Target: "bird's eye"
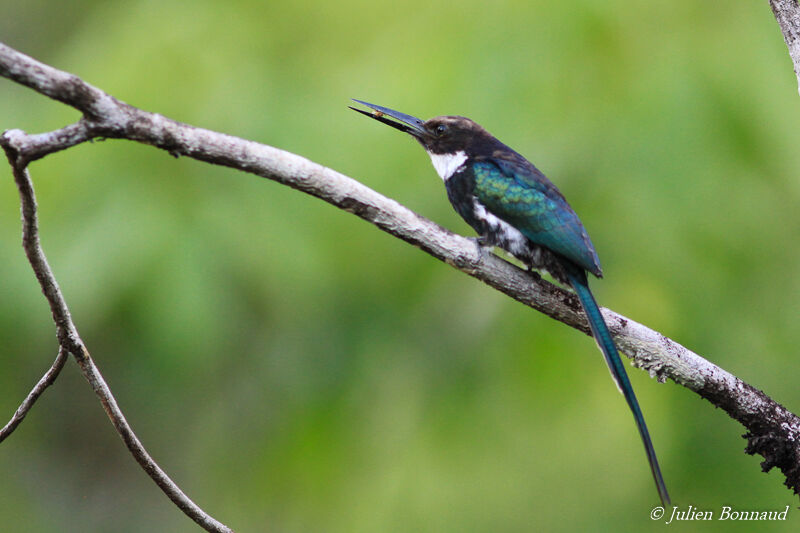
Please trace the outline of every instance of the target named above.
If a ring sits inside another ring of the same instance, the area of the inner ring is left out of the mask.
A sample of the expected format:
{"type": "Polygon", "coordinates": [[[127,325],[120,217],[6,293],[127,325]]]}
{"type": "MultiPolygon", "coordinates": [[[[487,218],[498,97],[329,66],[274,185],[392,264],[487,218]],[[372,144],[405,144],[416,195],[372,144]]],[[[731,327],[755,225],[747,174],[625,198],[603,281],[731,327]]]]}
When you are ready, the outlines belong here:
{"type": "Polygon", "coordinates": [[[435,134],[436,132],[437,136],[442,136],[447,130],[447,126],[444,124],[438,124],[435,129],[435,134]]]}

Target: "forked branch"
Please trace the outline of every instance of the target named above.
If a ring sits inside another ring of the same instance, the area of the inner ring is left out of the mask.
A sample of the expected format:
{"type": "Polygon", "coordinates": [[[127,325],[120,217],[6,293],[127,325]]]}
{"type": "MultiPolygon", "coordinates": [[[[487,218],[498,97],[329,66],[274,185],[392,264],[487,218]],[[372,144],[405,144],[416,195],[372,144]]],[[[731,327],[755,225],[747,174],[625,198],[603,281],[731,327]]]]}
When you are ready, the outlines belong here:
{"type": "Polygon", "coordinates": [[[47,386],[53,383],[65,362],[68,353],[77,361],[83,375],[95,392],[113,425],[135,459],[162,490],[181,510],[207,531],[228,533],[232,530],[209,515],[183,493],[180,489],[148,454],[126,420],[109,388],[80,338],[65,301],[40,244],[38,228],[37,206],[32,182],[27,167],[29,156],[24,152],[19,150],[12,144],[5,141],[13,136],[0,138],[0,143],[6,151],[20,195],[23,232],[23,248],[50,307],[56,327],[59,346],[59,355],[51,368],[28,395],[9,423],[0,432],[0,442],[12,433],[47,386]]]}

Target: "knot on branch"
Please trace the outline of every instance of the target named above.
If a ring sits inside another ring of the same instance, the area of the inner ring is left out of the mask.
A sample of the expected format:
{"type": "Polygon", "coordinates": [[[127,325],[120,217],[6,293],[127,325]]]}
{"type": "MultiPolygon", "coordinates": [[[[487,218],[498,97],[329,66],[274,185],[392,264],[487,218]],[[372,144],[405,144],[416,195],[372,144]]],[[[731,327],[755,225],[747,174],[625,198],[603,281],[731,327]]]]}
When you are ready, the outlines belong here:
{"type": "Polygon", "coordinates": [[[649,350],[636,350],[633,354],[633,366],[647,371],[650,377],[655,379],[660,383],[665,383],[670,376],[670,372],[671,368],[669,363],[653,355],[649,350]]]}
{"type": "Polygon", "coordinates": [[[370,221],[375,220],[378,211],[374,206],[353,197],[346,197],[339,202],[340,207],[346,211],[356,215],[363,219],[370,221]]]}

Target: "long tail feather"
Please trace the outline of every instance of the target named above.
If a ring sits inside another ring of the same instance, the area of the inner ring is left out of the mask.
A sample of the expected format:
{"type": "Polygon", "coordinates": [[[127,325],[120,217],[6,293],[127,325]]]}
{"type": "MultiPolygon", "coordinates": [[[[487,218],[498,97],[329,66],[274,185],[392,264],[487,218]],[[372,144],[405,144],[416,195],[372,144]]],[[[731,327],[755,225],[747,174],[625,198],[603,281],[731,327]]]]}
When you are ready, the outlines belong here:
{"type": "Polygon", "coordinates": [[[592,293],[589,288],[585,271],[571,265],[566,268],[568,278],[579,299],[586,313],[592,333],[605,358],[613,378],[626,400],[632,412],[648,458],[650,467],[663,506],[670,506],[670,500],[644,418],[624,367],[610,333],[592,293]]]}

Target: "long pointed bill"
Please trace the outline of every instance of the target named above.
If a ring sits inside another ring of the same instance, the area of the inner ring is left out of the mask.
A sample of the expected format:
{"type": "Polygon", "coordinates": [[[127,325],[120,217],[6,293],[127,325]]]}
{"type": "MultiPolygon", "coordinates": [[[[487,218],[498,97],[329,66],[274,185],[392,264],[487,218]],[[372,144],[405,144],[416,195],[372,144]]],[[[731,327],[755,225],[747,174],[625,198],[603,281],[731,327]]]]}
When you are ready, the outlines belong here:
{"type": "Polygon", "coordinates": [[[410,134],[416,137],[423,135],[426,132],[422,126],[424,122],[420,119],[388,108],[353,99],[352,100],[373,110],[370,112],[349,106],[353,110],[372,118],[392,127],[410,134]],[[391,120],[386,117],[390,117],[396,120],[391,120]]]}

